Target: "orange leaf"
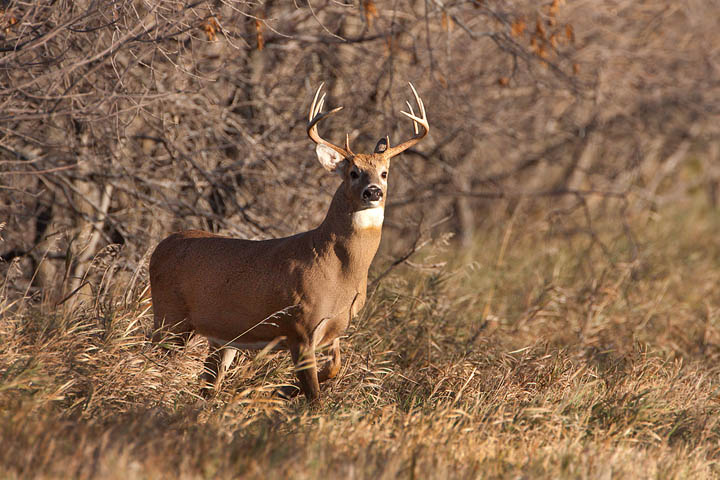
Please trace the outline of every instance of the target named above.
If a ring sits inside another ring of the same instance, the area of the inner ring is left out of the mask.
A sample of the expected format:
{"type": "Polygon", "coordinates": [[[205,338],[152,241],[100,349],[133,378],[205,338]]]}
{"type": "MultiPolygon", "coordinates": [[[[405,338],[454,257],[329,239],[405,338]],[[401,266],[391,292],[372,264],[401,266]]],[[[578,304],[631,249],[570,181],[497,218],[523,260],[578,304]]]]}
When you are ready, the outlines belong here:
{"type": "Polygon", "coordinates": [[[553,1],[549,9],[549,15],[553,16],[557,14],[559,7],[565,2],[562,0],[553,0],[553,1]]]}
{"type": "Polygon", "coordinates": [[[580,71],[580,67],[578,63],[573,63],[573,72],[576,76],[580,71]]]}
{"type": "Polygon", "coordinates": [[[499,85],[504,87],[508,86],[509,82],[509,78],[507,77],[499,77],[497,81],[499,85]]]}
{"type": "Polygon", "coordinates": [[[549,38],[548,40],[551,46],[555,49],[557,49],[558,43],[558,38],[556,34],[554,32],[549,38]]]}
{"type": "Polygon", "coordinates": [[[525,30],[526,28],[526,23],[521,19],[516,19],[511,25],[511,32],[512,36],[517,37],[521,36],[525,30]]]}
{"type": "Polygon", "coordinates": [[[262,51],[264,47],[263,28],[263,24],[261,20],[256,18],[255,22],[256,34],[257,43],[257,47],[259,51],[262,51]]]}
{"type": "Polygon", "coordinates": [[[362,4],[363,6],[363,12],[369,28],[371,28],[374,19],[380,16],[376,6],[373,0],[363,0],[362,4]]]}
{"type": "Polygon", "coordinates": [[[208,41],[216,41],[216,33],[221,29],[215,17],[210,17],[204,24],[204,30],[206,34],[208,41]]]}
{"type": "Polygon", "coordinates": [[[574,29],[571,24],[566,24],[565,27],[565,33],[566,37],[569,41],[574,43],[575,39],[574,29]]]}
{"type": "Polygon", "coordinates": [[[544,39],[546,34],[546,31],[539,17],[536,21],[536,29],[535,34],[542,39],[544,39]]]}
{"type": "Polygon", "coordinates": [[[453,30],[453,25],[454,23],[451,17],[449,17],[445,11],[443,11],[442,16],[441,23],[443,31],[450,32],[453,30]]]}
{"type": "Polygon", "coordinates": [[[548,52],[545,46],[546,45],[540,45],[537,50],[537,55],[541,58],[545,59],[549,57],[548,52]]]}

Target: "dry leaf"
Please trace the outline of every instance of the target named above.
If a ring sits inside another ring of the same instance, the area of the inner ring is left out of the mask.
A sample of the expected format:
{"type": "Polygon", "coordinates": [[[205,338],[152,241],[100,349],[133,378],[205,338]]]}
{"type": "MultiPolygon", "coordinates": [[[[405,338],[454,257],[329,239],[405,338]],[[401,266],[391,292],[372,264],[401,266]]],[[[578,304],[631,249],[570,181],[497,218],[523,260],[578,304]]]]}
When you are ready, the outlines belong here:
{"type": "Polygon", "coordinates": [[[508,86],[509,82],[509,78],[507,77],[499,77],[497,81],[499,85],[504,87],[508,86]]]}
{"type": "Polygon", "coordinates": [[[263,29],[263,24],[261,20],[256,18],[255,22],[256,32],[257,43],[257,47],[259,51],[262,51],[264,46],[263,29]]]}
{"type": "Polygon", "coordinates": [[[549,15],[553,16],[557,14],[559,7],[565,3],[564,0],[553,0],[553,1],[549,9],[549,15]]]}
{"type": "Polygon", "coordinates": [[[530,39],[530,50],[534,53],[536,53],[538,48],[538,41],[536,37],[534,36],[533,35],[530,39]]]}
{"type": "Polygon", "coordinates": [[[549,55],[546,47],[545,44],[540,44],[538,47],[537,52],[536,52],[539,57],[545,59],[547,59],[549,55]]]}
{"type": "Polygon", "coordinates": [[[12,26],[16,25],[18,22],[17,18],[10,12],[0,8],[0,25],[5,26],[5,30],[6,34],[9,34],[12,26]]]}
{"type": "Polygon", "coordinates": [[[565,33],[566,37],[569,41],[574,43],[575,39],[574,29],[571,24],[566,24],[565,27],[565,33]]]}
{"type": "Polygon", "coordinates": [[[516,19],[511,25],[511,32],[512,36],[517,37],[521,36],[525,30],[526,28],[526,24],[524,20],[520,19],[516,19]]]}
{"type": "Polygon", "coordinates": [[[559,43],[557,34],[553,33],[554,34],[551,34],[548,40],[551,46],[556,50],[559,43]]]}
{"type": "Polygon", "coordinates": [[[208,41],[215,41],[217,37],[216,33],[221,29],[215,17],[210,17],[204,24],[204,30],[206,34],[208,41]]]}
{"type": "Polygon", "coordinates": [[[444,10],[442,14],[442,18],[441,22],[443,31],[450,32],[453,30],[453,25],[454,23],[451,17],[450,18],[444,10]]]}
{"type": "Polygon", "coordinates": [[[448,86],[447,80],[443,74],[436,70],[434,74],[435,79],[443,88],[447,88],[448,86]]]}
{"type": "Polygon", "coordinates": [[[375,4],[373,0],[363,0],[362,4],[364,16],[368,25],[368,28],[372,28],[372,24],[374,19],[379,18],[379,13],[375,4]]]}

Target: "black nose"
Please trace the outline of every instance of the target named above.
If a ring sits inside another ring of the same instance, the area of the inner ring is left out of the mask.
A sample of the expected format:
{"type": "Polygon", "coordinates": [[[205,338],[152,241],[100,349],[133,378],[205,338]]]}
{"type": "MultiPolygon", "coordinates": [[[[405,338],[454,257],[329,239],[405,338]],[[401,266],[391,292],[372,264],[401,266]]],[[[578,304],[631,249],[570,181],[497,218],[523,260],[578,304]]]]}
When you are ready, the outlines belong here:
{"type": "Polygon", "coordinates": [[[363,200],[368,201],[376,201],[381,199],[383,194],[382,190],[378,186],[374,185],[370,185],[365,188],[362,195],[363,200]]]}

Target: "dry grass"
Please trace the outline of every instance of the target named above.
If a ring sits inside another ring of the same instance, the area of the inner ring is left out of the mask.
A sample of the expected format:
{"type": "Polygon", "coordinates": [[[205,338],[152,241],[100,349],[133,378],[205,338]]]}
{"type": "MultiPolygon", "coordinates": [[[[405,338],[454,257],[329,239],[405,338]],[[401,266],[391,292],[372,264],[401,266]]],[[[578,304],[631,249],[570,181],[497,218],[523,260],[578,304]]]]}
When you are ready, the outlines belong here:
{"type": "Polygon", "coordinates": [[[285,354],[243,358],[232,370],[220,397],[206,404],[195,395],[205,344],[200,339],[173,353],[146,342],[151,319],[148,300],[142,299],[142,280],[124,303],[123,286],[69,309],[26,299],[13,304],[5,297],[0,330],[0,468],[8,478],[200,478],[261,477],[324,478],[708,478],[720,475],[719,371],[720,338],[720,219],[700,205],[683,205],[629,221],[638,243],[635,248],[615,225],[595,225],[606,252],[587,235],[562,235],[546,221],[520,211],[512,227],[482,233],[474,251],[460,256],[437,247],[418,262],[448,261],[446,267],[424,270],[401,267],[383,281],[344,342],[342,374],[323,388],[324,407],[311,412],[300,398],[288,403],[269,396],[275,385],[292,380],[291,364],[285,354]],[[504,238],[507,247],[498,261],[504,238]]]}

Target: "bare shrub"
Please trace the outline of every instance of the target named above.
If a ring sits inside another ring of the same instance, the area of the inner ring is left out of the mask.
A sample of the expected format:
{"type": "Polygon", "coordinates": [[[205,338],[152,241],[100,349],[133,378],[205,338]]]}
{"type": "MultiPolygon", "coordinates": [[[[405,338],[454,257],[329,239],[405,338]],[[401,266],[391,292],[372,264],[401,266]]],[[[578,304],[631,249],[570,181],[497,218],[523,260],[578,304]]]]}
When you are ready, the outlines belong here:
{"type": "Polygon", "coordinates": [[[475,227],[485,228],[502,219],[508,205],[527,195],[541,212],[564,204],[586,222],[582,206],[605,206],[590,213],[619,215],[628,203],[644,209],[700,186],[715,196],[718,174],[705,152],[717,155],[716,126],[707,119],[718,112],[712,6],[699,1],[667,9],[664,2],[600,5],[590,2],[537,4],[468,1],[451,3],[405,1],[389,6],[373,2],[290,5],[244,2],[8,2],[2,9],[0,117],[2,202],[8,224],[4,232],[3,259],[20,258],[25,283],[37,269],[34,283],[59,298],[80,286],[94,256],[108,243],[122,244],[128,270],[132,272],[155,241],[172,229],[198,227],[253,238],[287,234],[319,222],[334,184],[317,169],[302,126],[312,90],[325,80],[332,99],[342,99],[347,111],[331,124],[328,136],[339,138],[348,130],[356,149],[367,149],[383,134],[403,139],[410,127],[398,114],[405,80],[412,80],[426,99],[433,126],[430,141],[396,161],[386,234],[399,251],[421,215],[427,225],[451,215],[441,228],[459,232],[461,241],[469,246],[475,227]]]}

